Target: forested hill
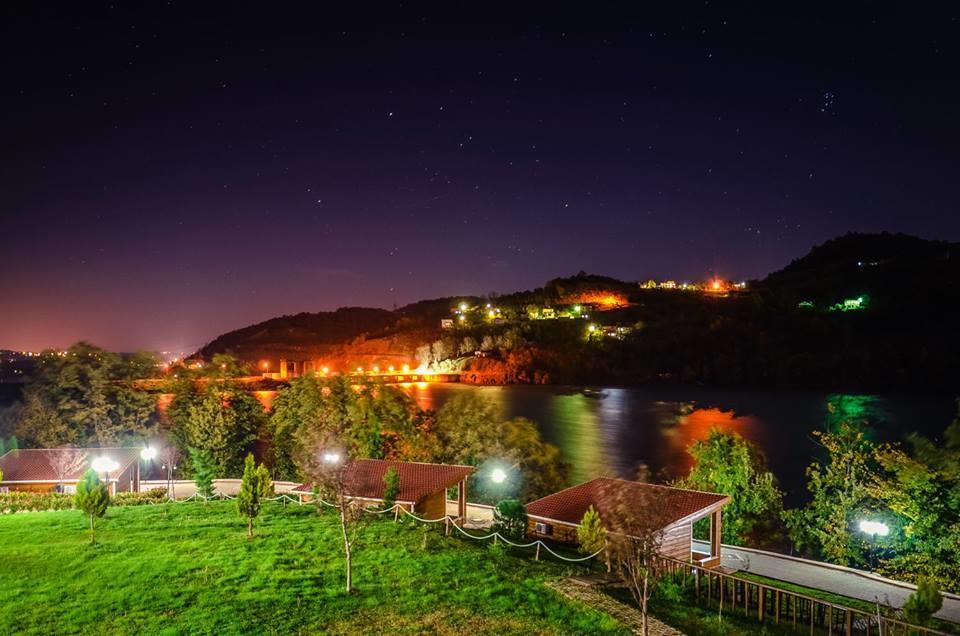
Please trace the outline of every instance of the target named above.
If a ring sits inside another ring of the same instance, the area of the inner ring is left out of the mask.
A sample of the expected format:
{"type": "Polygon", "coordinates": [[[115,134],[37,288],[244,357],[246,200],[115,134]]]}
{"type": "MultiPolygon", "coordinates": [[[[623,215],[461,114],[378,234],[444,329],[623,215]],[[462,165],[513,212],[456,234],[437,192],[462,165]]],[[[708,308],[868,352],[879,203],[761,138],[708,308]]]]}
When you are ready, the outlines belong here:
{"type": "Polygon", "coordinates": [[[719,385],[808,387],[832,390],[913,390],[960,391],[960,331],[956,327],[960,297],[960,244],[889,234],[848,234],[818,246],[777,272],[729,293],[643,288],[639,283],[586,274],[552,280],[539,289],[486,298],[462,296],[424,301],[395,310],[357,308],[276,318],[220,336],[198,352],[205,360],[219,352],[229,352],[251,363],[276,358],[330,360],[332,368],[405,362],[466,371],[465,379],[478,382],[624,383],[699,383],[719,385]],[[461,304],[470,308],[464,321],[456,312],[461,304]],[[441,329],[442,319],[455,319],[453,328],[441,329]],[[570,314],[582,305],[589,318],[570,314]]]}

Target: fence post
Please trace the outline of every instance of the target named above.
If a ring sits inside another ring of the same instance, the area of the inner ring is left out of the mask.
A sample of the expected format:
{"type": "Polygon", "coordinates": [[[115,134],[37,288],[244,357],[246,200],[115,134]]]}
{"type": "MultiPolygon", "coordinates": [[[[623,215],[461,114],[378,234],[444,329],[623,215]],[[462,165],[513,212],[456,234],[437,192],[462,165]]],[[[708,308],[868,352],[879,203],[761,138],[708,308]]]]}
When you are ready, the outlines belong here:
{"type": "Polygon", "coordinates": [[[535,561],[539,561],[540,559],[540,549],[541,545],[539,541],[538,541],[536,545],[535,561]]]}
{"type": "Polygon", "coordinates": [[[445,517],[445,536],[449,536],[450,532],[449,522],[449,517],[445,517]]]}
{"type": "Polygon", "coordinates": [[[766,597],[766,588],[759,586],[757,587],[758,595],[758,619],[760,623],[764,622],[765,605],[766,597]]]}

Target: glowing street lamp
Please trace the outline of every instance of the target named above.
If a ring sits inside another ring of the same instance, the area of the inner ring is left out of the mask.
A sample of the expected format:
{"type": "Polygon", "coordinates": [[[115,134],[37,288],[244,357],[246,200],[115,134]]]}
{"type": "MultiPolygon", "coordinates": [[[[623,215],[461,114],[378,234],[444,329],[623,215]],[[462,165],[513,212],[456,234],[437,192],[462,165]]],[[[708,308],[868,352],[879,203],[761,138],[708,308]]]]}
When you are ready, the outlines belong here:
{"type": "Polygon", "coordinates": [[[118,462],[108,457],[102,456],[94,459],[91,463],[91,467],[95,472],[103,474],[103,481],[107,484],[109,492],[110,485],[109,473],[116,470],[119,466],[118,462]]]}
{"type": "Polygon", "coordinates": [[[340,462],[341,458],[340,454],[334,451],[328,451],[323,453],[322,458],[323,462],[329,464],[336,464],[340,462]]]}
{"type": "Polygon", "coordinates": [[[140,455],[143,460],[147,461],[151,461],[157,457],[157,450],[149,446],[142,449],[140,455]]]}
{"type": "Polygon", "coordinates": [[[889,527],[884,523],[877,521],[864,519],[860,521],[858,525],[860,531],[870,536],[871,538],[869,551],[870,555],[871,567],[875,569],[877,560],[876,549],[876,545],[877,537],[886,537],[889,533],[889,527]]]}
{"type": "Polygon", "coordinates": [[[501,484],[506,481],[507,476],[506,471],[501,468],[495,468],[491,473],[490,477],[493,482],[497,484],[501,484]]]}
{"type": "Polygon", "coordinates": [[[91,463],[91,468],[96,472],[106,474],[115,470],[119,467],[119,464],[115,461],[108,457],[102,456],[94,459],[91,463]]]}
{"type": "Polygon", "coordinates": [[[860,531],[865,533],[874,537],[883,537],[889,535],[889,527],[885,524],[881,522],[870,520],[861,520],[859,523],[859,527],[860,531]]]}

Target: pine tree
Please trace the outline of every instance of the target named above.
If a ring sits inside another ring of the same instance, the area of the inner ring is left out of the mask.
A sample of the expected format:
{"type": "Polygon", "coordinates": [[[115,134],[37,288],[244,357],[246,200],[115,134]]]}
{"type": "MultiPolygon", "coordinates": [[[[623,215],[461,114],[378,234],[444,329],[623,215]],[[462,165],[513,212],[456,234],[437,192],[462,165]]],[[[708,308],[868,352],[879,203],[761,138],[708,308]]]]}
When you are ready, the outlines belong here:
{"type": "MultiPolygon", "coordinates": [[[[264,492],[270,485],[262,483],[266,469],[262,466],[258,469],[252,454],[248,454],[244,463],[244,470],[240,489],[236,498],[238,512],[247,519],[248,538],[253,536],[253,521],[259,515],[264,492]]],[[[269,483],[268,474],[266,478],[269,483]]]]}
{"type": "Polygon", "coordinates": [[[927,625],[934,614],[942,608],[943,599],[935,581],[929,577],[921,576],[918,580],[917,590],[908,597],[903,607],[904,616],[908,621],[917,625],[927,625]]]}
{"type": "Polygon", "coordinates": [[[89,516],[91,539],[91,544],[95,546],[95,519],[104,516],[109,505],[110,501],[108,486],[102,482],[96,472],[91,469],[86,471],[77,485],[74,501],[76,508],[89,516]]]}
{"type": "Polygon", "coordinates": [[[390,467],[386,472],[383,478],[384,485],[383,502],[383,508],[386,510],[394,507],[398,495],[400,491],[400,478],[399,474],[395,468],[390,467]]]}
{"type": "Polygon", "coordinates": [[[606,533],[599,515],[595,508],[591,504],[585,513],[577,530],[577,535],[580,546],[580,551],[585,554],[592,554],[604,548],[606,540],[606,533]]]}
{"type": "Polygon", "coordinates": [[[210,451],[189,446],[188,450],[190,455],[193,472],[198,494],[206,500],[214,495],[213,481],[216,473],[216,463],[210,451]]]}

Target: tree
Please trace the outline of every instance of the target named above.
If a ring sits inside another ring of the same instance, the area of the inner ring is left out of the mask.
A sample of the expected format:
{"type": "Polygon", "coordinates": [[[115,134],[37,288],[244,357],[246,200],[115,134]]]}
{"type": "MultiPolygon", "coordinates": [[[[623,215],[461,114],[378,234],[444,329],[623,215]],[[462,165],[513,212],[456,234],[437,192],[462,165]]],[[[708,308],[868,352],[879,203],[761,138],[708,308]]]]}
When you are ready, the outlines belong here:
{"type": "Polygon", "coordinates": [[[391,466],[384,475],[383,510],[391,509],[395,504],[400,491],[400,477],[398,471],[391,466]]]}
{"type": "Polygon", "coordinates": [[[197,489],[197,493],[203,497],[206,504],[208,499],[212,497],[214,493],[213,481],[216,474],[216,466],[212,454],[208,450],[189,447],[188,449],[191,459],[191,463],[194,479],[197,489]]]}
{"type": "Polygon", "coordinates": [[[24,391],[24,404],[17,431],[30,445],[52,447],[67,444],[96,444],[102,446],[116,445],[125,437],[147,435],[157,424],[155,397],[134,387],[136,380],[151,376],[156,372],[157,360],[152,354],[142,353],[124,357],[82,342],[70,347],[65,356],[47,351],[40,359],[38,377],[24,391]]]}
{"type": "Polygon", "coordinates": [[[316,495],[335,509],[339,517],[345,563],[345,587],[348,594],[353,592],[352,563],[353,549],[361,527],[367,516],[362,505],[353,501],[351,494],[355,489],[353,483],[354,476],[350,469],[349,455],[347,451],[348,445],[337,437],[338,431],[319,428],[307,428],[301,431],[301,441],[300,470],[306,475],[313,485],[316,495]]]}
{"type": "Polygon", "coordinates": [[[240,489],[236,498],[238,513],[247,519],[247,526],[248,538],[253,538],[253,522],[260,512],[263,498],[270,487],[269,474],[264,466],[257,467],[253,455],[249,453],[244,462],[244,469],[240,489]]]}
{"type": "Polygon", "coordinates": [[[230,380],[210,381],[204,389],[197,391],[193,382],[181,386],[170,405],[169,412],[174,436],[182,449],[192,447],[208,451],[213,459],[218,475],[237,475],[243,468],[244,456],[251,451],[264,419],[263,407],[255,397],[230,380]]]}
{"type": "Polygon", "coordinates": [[[645,490],[636,493],[616,483],[611,483],[603,488],[599,495],[606,503],[608,529],[607,536],[607,549],[616,571],[630,591],[642,614],[642,634],[648,635],[649,600],[660,572],[660,557],[664,533],[671,520],[665,507],[655,500],[650,492],[645,490]]]}
{"type": "MultiPolygon", "coordinates": [[[[543,441],[535,424],[529,420],[520,418],[504,421],[495,403],[473,392],[456,395],[437,412],[435,427],[437,454],[435,461],[479,466],[488,460],[509,465],[515,464],[521,474],[517,496],[526,501],[560,490],[567,485],[569,465],[562,461],[559,448],[543,441]]],[[[495,491],[479,475],[471,480],[471,490],[479,500],[494,501],[502,497],[502,490],[497,486],[495,491]]]]}
{"type": "Polygon", "coordinates": [[[920,572],[943,588],[952,591],[960,591],[960,419],[947,428],[940,444],[918,435],[909,436],[909,449],[882,447],[876,451],[876,460],[881,470],[875,475],[870,488],[871,494],[882,504],[888,524],[891,528],[890,536],[884,540],[885,554],[877,569],[886,576],[917,583],[920,572]]]}
{"type": "Polygon", "coordinates": [[[727,432],[714,428],[709,433],[706,439],[695,441],[686,449],[695,462],[689,474],[676,485],[682,488],[718,493],[730,496],[732,501],[723,510],[722,539],[723,543],[739,545],[759,543],[754,538],[754,530],[762,524],[768,531],[772,525],[778,522],[783,510],[782,505],[783,493],[777,488],[775,476],[767,469],[765,457],[757,447],[734,432],[727,432]]]}
{"type": "Polygon", "coordinates": [[[920,576],[918,580],[917,590],[908,597],[903,606],[903,615],[906,620],[917,625],[928,625],[934,614],[942,608],[943,598],[934,580],[928,577],[920,576]]]}
{"type": "Polygon", "coordinates": [[[398,388],[375,382],[368,382],[357,391],[349,379],[341,376],[325,379],[309,374],[292,381],[274,400],[270,423],[275,468],[279,476],[294,479],[300,479],[297,457],[302,453],[300,433],[306,429],[334,432],[339,439],[347,444],[352,457],[390,458],[399,457],[420,447],[415,423],[422,415],[410,396],[398,388]]]}
{"type": "Polygon", "coordinates": [[[63,483],[66,477],[79,471],[87,461],[87,456],[84,452],[72,447],[67,446],[54,449],[47,452],[47,458],[52,470],[57,478],[58,490],[63,491],[63,483]]]}
{"type": "Polygon", "coordinates": [[[77,485],[74,499],[75,507],[89,517],[91,540],[91,545],[95,545],[95,520],[105,515],[110,502],[109,490],[107,484],[102,483],[96,472],[91,469],[86,471],[77,485]]]}
{"type": "Polygon", "coordinates": [[[521,540],[526,536],[528,519],[525,507],[517,499],[506,499],[498,503],[494,509],[492,530],[511,540],[517,541],[521,540]]]}
{"type": "Polygon", "coordinates": [[[877,471],[874,458],[876,448],[866,437],[859,426],[842,421],[835,432],[814,432],[828,456],[826,464],[816,461],[807,468],[808,483],[811,499],[804,508],[785,512],[785,519],[792,538],[799,549],[818,555],[830,562],[842,565],[857,565],[866,563],[867,545],[853,530],[854,521],[882,507],[871,492],[871,483],[877,471]]]}
{"type": "Polygon", "coordinates": [[[599,551],[605,547],[606,539],[606,531],[603,525],[599,514],[594,507],[590,505],[584,515],[577,529],[577,535],[580,552],[584,554],[593,554],[599,551]]]}

